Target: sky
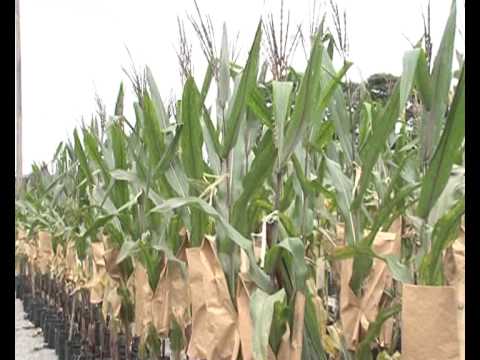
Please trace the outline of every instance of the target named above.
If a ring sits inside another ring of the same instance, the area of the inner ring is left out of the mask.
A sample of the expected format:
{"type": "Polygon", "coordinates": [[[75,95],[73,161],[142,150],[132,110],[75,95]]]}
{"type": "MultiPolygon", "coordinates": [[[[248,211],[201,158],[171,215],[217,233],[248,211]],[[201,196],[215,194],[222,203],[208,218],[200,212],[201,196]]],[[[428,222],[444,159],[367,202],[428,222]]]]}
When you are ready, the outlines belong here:
{"type": "MultiPolygon", "coordinates": [[[[162,1],[158,0],[41,0],[20,0],[22,63],[23,140],[23,173],[29,173],[33,162],[50,161],[58,144],[71,136],[75,127],[80,125],[82,118],[88,121],[96,110],[95,93],[105,102],[108,113],[112,115],[120,81],[126,85],[125,115],[133,120],[133,95],[129,81],[122,69],[131,69],[130,52],[137,67],[150,66],[162,97],[167,104],[170,98],[179,96],[181,83],[176,53],[178,46],[177,16],[184,19],[188,40],[192,43],[193,69],[197,82],[203,78],[206,62],[186,14],[194,14],[193,0],[162,1]]],[[[357,81],[368,78],[370,74],[383,72],[400,75],[402,68],[402,56],[423,34],[422,11],[426,11],[427,0],[337,0],[338,8],[346,10],[348,39],[350,45],[349,58],[354,64],[348,75],[350,79],[357,81]]],[[[221,39],[222,25],[226,23],[230,41],[234,41],[240,53],[239,61],[243,64],[261,16],[271,12],[278,15],[280,0],[197,0],[202,12],[211,16],[218,45],[221,39]]],[[[439,44],[451,5],[451,0],[432,0],[431,5],[431,29],[434,55],[439,44]]],[[[301,24],[308,30],[314,0],[285,0],[285,11],[291,11],[291,26],[301,24]]],[[[464,54],[464,1],[458,1],[456,47],[464,54]]],[[[293,64],[303,69],[306,60],[299,46],[293,64]]],[[[317,1],[317,9],[321,15],[330,9],[328,1],[317,1]]],[[[327,25],[332,24],[330,12],[326,16],[327,25]]]]}

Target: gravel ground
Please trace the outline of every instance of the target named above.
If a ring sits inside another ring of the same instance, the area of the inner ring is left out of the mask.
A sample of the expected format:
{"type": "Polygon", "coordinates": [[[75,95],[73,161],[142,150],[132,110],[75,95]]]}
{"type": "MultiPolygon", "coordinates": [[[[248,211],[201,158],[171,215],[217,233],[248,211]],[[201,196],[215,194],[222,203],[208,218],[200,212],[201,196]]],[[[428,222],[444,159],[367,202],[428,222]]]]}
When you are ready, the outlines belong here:
{"type": "Polygon", "coordinates": [[[24,319],[23,303],[17,299],[15,301],[15,360],[56,360],[57,358],[55,351],[44,347],[43,338],[40,329],[34,327],[32,323],[24,319]]]}

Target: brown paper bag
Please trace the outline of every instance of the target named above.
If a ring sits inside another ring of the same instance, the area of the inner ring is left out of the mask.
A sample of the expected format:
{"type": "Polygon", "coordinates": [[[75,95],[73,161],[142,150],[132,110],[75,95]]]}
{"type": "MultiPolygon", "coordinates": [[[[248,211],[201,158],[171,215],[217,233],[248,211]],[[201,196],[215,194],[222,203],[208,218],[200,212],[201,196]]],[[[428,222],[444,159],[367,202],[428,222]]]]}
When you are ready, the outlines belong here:
{"type": "Polygon", "coordinates": [[[43,231],[39,231],[38,236],[39,249],[38,256],[38,266],[41,274],[44,275],[48,273],[51,260],[53,256],[53,249],[51,235],[49,232],[43,231]]]}
{"type": "Polygon", "coordinates": [[[152,325],[160,336],[167,336],[170,328],[169,307],[169,293],[168,280],[166,276],[166,266],[164,266],[155,291],[152,291],[148,279],[148,273],[141,263],[137,262],[135,265],[135,333],[143,339],[148,335],[148,330],[152,325]]]}
{"type": "Polygon", "coordinates": [[[145,307],[145,302],[147,298],[145,295],[149,290],[148,281],[147,274],[145,269],[140,263],[136,261],[134,265],[135,266],[134,275],[135,301],[135,324],[134,331],[136,336],[142,337],[144,333],[144,327],[143,323],[145,307]]]}
{"type": "MultiPolygon", "coordinates": [[[[170,317],[175,320],[182,330],[184,340],[186,340],[185,330],[191,323],[191,316],[190,312],[191,302],[191,298],[187,274],[184,274],[179,263],[173,262],[168,262],[167,276],[169,289],[170,305],[170,317]]],[[[186,251],[183,247],[177,255],[178,259],[186,263],[186,251]]],[[[186,341],[184,341],[185,345],[186,341]]]]}
{"type": "Polygon", "coordinates": [[[59,277],[63,275],[65,271],[65,262],[63,245],[62,244],[58,244],[53,258],[51,267],[52,269],[52,273],[57,277],[59,277]]]}
{"type": "Polygon", "coordinates": [[[456,292],[454,287],[446,286],[420,286],[404,284],[402,298],[402,360],[458,360],[460,356],[457,325],[456,296],[456,292]]]}
{"type": "MultiPolygon", "coordinates": [[[[392,277],[386,264],[382,260],[374,259],[371,271],[365,282],[363,289],[363,294],[360,298],[354,294],[349,285],[353,269],[353,259],[340,261],[340,317],[347,345],[350,350],[355,350],[369,326],[377,317],[384,289],[392,284],[392,277]]],[[[373,250],[380,255],[399,254],[401,245],[401,220],[400,218],[393,223],[388,232],[378,232],[373,243],[373,250]]],[[[391,321],[384,324],[380,337],[383,342],[388,344],[392,330],[393,322],[391,321]]],[[[344,239],[343,227],[337,227],[337,238],[344,239]]]]}
{"type": "Polygon", "coordinates": [[[186,253],[188,262],[189,282],[192,299],[192,333],[187,353],[190,357],[211,360],[236,359],[240,348],[240,338],[237,326],[237,315],[232,303],[230,297],[224,273],[213,246],[206,238],[201,247],[187,249],[186,253]]]}
{"type": "Polygon", "coordinates": [[[72,241],[67,242],[66,257],[65,255],[66,266],[65,279],[73,282],[75,269],[77,265],[77,258],[76,254],[75,243],[72,241]]]}
{"type": "Polygon", "coordinates": [[[306,301],[305,294],[301,292],[297,291],[295,298],[295,303],[293,325],[293,329],[291,343],[291,355],[290,359],[295,360],[300,360],[302,357],[304,326],[305,305],[306,301]]]}
{"type": "Polygon", "coordinates": [[[288,323],[287,324],[286,329],[284,334],[282,337],[279,349],[276,358],[269,346],[269,354],[268,356],[272,358],[272,360],[276,359],[277,360],[289,360],[293,359],[292,349],[290,341],[290,329],[288,323]]]}
{"type": "Polygon", "coordinates": [[[98,304],[102,302],[104,297],[105,285],[105,279],[106,273],[104,256],[105,252],[104,245],[102,242],[94,242],[91,244],[93,259],[93,272],[92,277],[86,286],[90,289],[90,304],[98,304]]]}
{"type": "Polygon", "coordinates": [[[104,251],[103,255],[105,267],[108,274],[113,280],[119,283],[121,282],[122,275],[121,273],[120,266],[116,263],[119,253],[120,255],[120,250],[114,247],[111,242],[109,236],[102,235],[102,241],[104,245],[104,251]]]}
{"type": "Polygon", "coordinates": [[[246,275],[241,273],[239,276],[237,284],[237,294],[238,324],[239,335],[241,340],[241,351],[243,360],[254,360],[253,353],[252,336],[253,338],[253,326],[250,311],[250,297],[255,285],[248,280],[246,275]]]}
{"type": "Polygon", "coordinates": [[[449,285],[454,286],[456,290],[457,302],[457,314],[458,334],[460,349],[460,359],[465,360],[465,233],[463,229],[462,230],[459,237],[454,243],[451,248],[447,249],[444,260],[444,271],[449,285]]]}

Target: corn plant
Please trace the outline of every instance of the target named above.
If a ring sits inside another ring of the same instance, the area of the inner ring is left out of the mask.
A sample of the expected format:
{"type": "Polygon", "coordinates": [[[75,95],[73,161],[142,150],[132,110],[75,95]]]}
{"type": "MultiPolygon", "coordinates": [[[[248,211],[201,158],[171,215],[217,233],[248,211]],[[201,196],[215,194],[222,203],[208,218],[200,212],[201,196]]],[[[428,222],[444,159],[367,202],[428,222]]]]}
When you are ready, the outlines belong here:
{"type": "MultiPolygon", "coordinates": [[[[402,74],[389,94],[379,99],[362,83],[354,91],[351,83],[343,81],[351,65],[342,36],[340,52],[345,61],[338,71],[333,66],[335,41],[322,22],[313,28],[306,71],[300,73],[287,63],[286,36],[277,40],[272,16],[267,24],[259,23],[243,68],[230,52],[227,28],[223,27],[220,49],[216,49],[211,22],[203,18],[197,6],[198,20],[190,19],[200,39],[208,68],[201,83],[195,79],[183,23],[179,22],[182,46],[177,55],[181,64],[182,95],[166,108],[150,69],[126,71],[135,94],[135,121],[124,117],[124,87],[121,83],[112,117],[102,108],[89,124],[76,129],[71,140],[59,145],[50,169],[35,166],[20,199],[16,202],[16,227],[27,231],[31,239],[42,229],[52,234],[54,252],[73,244],[79,262],[95,270],[86,284],[73,284],[74,289],[91,289],[101,285],[103,314],[113,332],[125,334],[128,344],[140,330],[141,354],[155,359],[162,355],[162,341],[169,338],[174,358],[190,350],[196,320],[184,320],[195,314],[193,294],[182,303],[185,318],[175,314],[168,293],[172,291],[170,275],[187,290],[193,290],[192,253],[200,257],[211,247],[210,267],[218,261],[220,271],[215,273],[218,296],[235,318],[240,344],[232,358],[255,359],[279,358],[310,359],[351,358],[372,359],[371,351],[385,321],[399,312],[400,306],[395,293],[387,305],[379,306],[377,317],[362,336],[355,353],[350,353],[334,325],[327,325],[330,285],[316,281],[317,263],[331,265],[347,259],[354,259],[349,288],[360,297],[375,260],[385,262],[396,281],[443,285],[442,253],[455,237],[464,211],[464,118],[465,66],[462,58],[453,100],[449,102],[455,27],[455,1],[431,73],[428,64],[426,51],[419,46],[404,54],[402,74]],[[402,256],[377,254],[373,249],[375,237],[399,218],[415,229],[413,240],[403,241],[402,256]],[[139,302],[142,291],[164,302],[148,313],[139,302]],[[144,317],[165,311],[166,321],[160,325],[153,319],[139,324],[144,317]],[[332,240],[337,225],[345,226],[343,244],[332,240]],[[270,58],[261,65],[262,36],[270,58]],[[411,119],[406,118],[411,102],[417,105],[411,119]],[[104,250],[101,266],[95,252],[102,246],[104,250]],[[137,282],[143,270],[147,284],[137,282]],[[96,275],[100,266],[105,268],[101,279],[96,275]],[[206,99],[216,89],[213,103],[206,99]]],[[[202,357],[218,358],[217,348],[202,357]]],[[[298,29],[291,48],[302,35],[298,29]]]]}

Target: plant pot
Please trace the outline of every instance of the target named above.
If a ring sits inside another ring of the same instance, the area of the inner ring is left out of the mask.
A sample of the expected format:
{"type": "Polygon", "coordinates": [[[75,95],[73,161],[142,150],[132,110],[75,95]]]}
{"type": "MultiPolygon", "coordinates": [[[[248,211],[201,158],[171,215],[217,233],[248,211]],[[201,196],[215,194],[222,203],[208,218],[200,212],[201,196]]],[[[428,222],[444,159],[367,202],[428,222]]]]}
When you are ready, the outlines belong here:
{"type": "Polygon", "coordinates": [[[23,304],[24,308],[24,312],[25,312],[27,319],[29,316],[29,312],[31,312],[31,306],[32,298],[30,294],[25,294],[24,292],[23,304]]]}
{"type": "Polygon", "coordinates": [[[38,300],[34,300],[32,303],[33,309],[32,314],[32,318],[30,319],[36,327],[41,327],[42,324],[46,313],[45,309],[42,304],[38,300]]]}
{"type": "Polygon", "coordinates": [[[102,342],[100,343],[102,344],[101,346],[102,358],[105,359],[110,358],[111,354],[110,347],[110,331],[107,329],[105,329],[102,342]]]}
{"type": "Polygon", "coordinates": [[[74,335],[71,341],[66,340],[65,347],[65,360],[76,360],[75,358],[79,356],[80,355],[81,347],[80,337],[78,334],[74,335]]]}
{"type": "Polygon", "coordinates": [[[132,338],[131,352],[130,357],[131,360],[139,360],[139,348],[140,338],[136,336],[132,338]]]}
{"type": "Polygon", "coordinates": [[[446,286],[420,286],[404,284],[402,295],[402,360],[415,360],[419,359],[426,360],[460,360],[459,342],[457,328],[457,315],[456,292],[454,287],[446,286]]]}
{"type": "Polygon", "coordinates": [[[55,336],[56,330],[60,325],[61,323],[57,316],[53,317],[52,317],[48,327],[48,348],[53,349],[55,349],[55,336]]]}
{"type": "Polygon", "coordinates": [[[125,335],[120,334],[117,338],[117,348],[118,360],[127,360],[127,348],[126,339],[125,335]]]}
{"type": "Polygon", "coordinates": [[[21,298],[20,294],[22,285],[21,282],[20,276],[15,276],[15,297],[16,299],[20,299],[21,298]]]}
{"type": "Polygon", "coordinates": [[[58,357],[59,360],[64,360],[65,358],[65,342],[66,334],[63,328],[57,328],[55,332],[55,352],[58,357]]]}

